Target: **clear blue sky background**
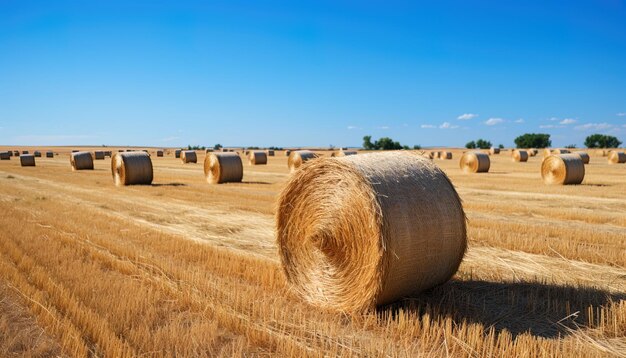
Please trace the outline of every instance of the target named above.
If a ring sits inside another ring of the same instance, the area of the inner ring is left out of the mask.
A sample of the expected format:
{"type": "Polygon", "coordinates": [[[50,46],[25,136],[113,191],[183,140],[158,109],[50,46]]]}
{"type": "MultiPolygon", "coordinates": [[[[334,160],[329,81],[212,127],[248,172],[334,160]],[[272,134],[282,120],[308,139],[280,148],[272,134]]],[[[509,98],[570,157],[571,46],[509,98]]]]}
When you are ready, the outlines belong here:
{"type": "Polygon", "coordinates": [[[89,144],[175,146],[193,144],[256,145],[260,146],[361,145],[363,135],[389,136],[405,144],[461,146],[471,139],[483,138],[509,146],[517,135],[527,132],[551,133],[554,145],[579,144],[591,133],[613,134],[626,143],[626,2],[621,0],[571,1],[380,1],[245,1],[101,1],[0,1],[0,144],[62,145],[89,144]]]}

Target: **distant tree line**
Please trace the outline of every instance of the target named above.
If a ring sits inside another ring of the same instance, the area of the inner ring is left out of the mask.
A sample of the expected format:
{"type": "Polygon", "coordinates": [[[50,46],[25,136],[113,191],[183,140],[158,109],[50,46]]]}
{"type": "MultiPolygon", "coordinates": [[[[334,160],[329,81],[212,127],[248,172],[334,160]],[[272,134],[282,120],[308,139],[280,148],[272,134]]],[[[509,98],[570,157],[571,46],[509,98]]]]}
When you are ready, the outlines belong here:
{"type": "MultiPolygon", "coordinates": [[[[388,137],[383,137],[378,139],[373,142],[371,140],[372,136],[368,135],[363,137],[363,148],[367,150],[397,150],[404,149],[408,150],[412,148],[406,145],[402,145],[398,142],[388,137]]],[[[416,149],[421,149],[421,145],[414,145],[412,149],[418,150],[416,149]]]]}
{"type": "Polygon", "coordinates": [[[586,147],[591,148],[616,148],[618,147],[623,143],[616,138],[616,137],[608,135],[596,134],[592,134],[586,138],[584,143],[586,147]]]}
{"type": "MultiPolygon", "coordinates": [[[[527,133],[517,137],[514,141],[518,149],[519,148],[544,148],[551,147],[552,143],[550,139],[550,135],[548,134],[527,133]]],[[[588,148],[618,148],[622,143],[618,138],[609,135],[593,134],[585,138],[584,145],[588,148]]],[[[575,149],[577,145],[571,144],[565,147],[575,149]]]]}
{"type": "Polygon", "coordinates": [[[479,139],[475,141],[471,141],[467,143],[466,143],[465,147],[468,149],[488,149],[492,147],[492,143],[489,141],[483,139],[479,139]]]}

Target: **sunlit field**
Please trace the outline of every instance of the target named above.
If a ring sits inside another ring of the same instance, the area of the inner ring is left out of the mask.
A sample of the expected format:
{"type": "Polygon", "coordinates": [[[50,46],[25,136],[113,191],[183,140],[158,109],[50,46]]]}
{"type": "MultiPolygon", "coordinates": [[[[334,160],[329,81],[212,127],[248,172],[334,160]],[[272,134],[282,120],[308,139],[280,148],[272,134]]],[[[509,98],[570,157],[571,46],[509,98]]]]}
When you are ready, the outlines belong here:
{"type": "MultiPolygon", "coordinates": [[[[468,220],[469,247],[458,273],[448,283],[421,294],[363,314],[342,314],[309,306],[293,293],[283,274],[276,247],[274,215],[276,199],[290,175],[284,151],[268,158],[268,165],[249,165],[245,159],[243,182],[214,185],[207,184],[203,170],[204,152],[198,152],[198,164],[183,164],[169,149],[162,158],[149,148],[154,169],[154,184],[116,187],[111,176],[111,159],[94,160],[95,170],[71,171],[68,147],[44,148],[5,147],[0,150],[42,150],[35,167],[21,167],[18,158],[0,161],[0,341],[0,356],[96,356],[101,357],[150,356],[470,356],[580,356],[585,357],[626,356],[626,164],[608,165],[607,158],[590,151],[591,160],[582,185],[544,185],[540,173],[541,153],[524,163],[512,162],[510,150],[492,156],[489,173],[465,174],[459,168],[460,150],[453,150],[452,160],[434,160],[448,175],[460,195],[468,220]],[[44,158],[48,148],[58,154],[53,158],[44,158]]],[[[317,151],[326,158],[331,151],[317,151]]]]}

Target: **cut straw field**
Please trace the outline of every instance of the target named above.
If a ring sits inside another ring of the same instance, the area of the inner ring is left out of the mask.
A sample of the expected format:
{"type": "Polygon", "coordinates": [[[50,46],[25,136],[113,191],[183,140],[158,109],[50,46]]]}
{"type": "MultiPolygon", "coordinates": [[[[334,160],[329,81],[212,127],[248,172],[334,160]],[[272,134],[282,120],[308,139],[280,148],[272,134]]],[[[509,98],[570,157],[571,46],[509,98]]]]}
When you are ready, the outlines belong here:
{"type": "MultiPolygon", "coordinates": [[[[59,154],[53,158],[37,158],[35,167],[21,167],[16,158],[0,163],[0,273],[0,356],[275,356],[583,356],[587,357],[626,356],[626,164],[608,165],[607,159],[592,152],[582,185],[560,186],[544,185],[541,176],[541,156],[530,157],[527,162],[512,162],[509,150],[490,157],[489,173],[464,173],[459,167],[460,151],[452,151],[453,160],[434,160],[450,178],[461,197],[467,218],[468,250],[456,275],[449,283],[364,314],[349,315],[312,308],[295,295],[283,275],[275,239],[275,202],[291,173],[283,151],[267,157],[267,165],[249,165],[243,155],[243,182],[209,185],[203,171],[204,153],[198,152],[197,163],[184,163],[171,152],[160,158],[152,152],[154,178],[151,185],[117,187],[112,179],[110,158],[93,161],[94,170],[71,171],[70,148],[49,148],[59,154]]],[[[331,152],[317,152],[327,158],[331,152]]]]}

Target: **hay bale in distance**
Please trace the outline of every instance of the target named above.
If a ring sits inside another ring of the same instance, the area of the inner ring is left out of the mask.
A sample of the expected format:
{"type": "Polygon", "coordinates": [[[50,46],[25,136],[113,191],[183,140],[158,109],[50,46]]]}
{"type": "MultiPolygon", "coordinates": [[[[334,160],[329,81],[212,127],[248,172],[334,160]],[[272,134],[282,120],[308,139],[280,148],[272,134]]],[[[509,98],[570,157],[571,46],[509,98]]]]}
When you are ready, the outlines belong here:
{"type": "Polygon", "coordinates": [[[490,156],[491,155],[495,155],[500,154],[500,148],[496,147],[491,147],[489,151],[490,156]]]}
{"type": "Polygon", "coordinates": [[[527,150],[529,156],[532,157],[536,156],[538,154],[538,150],[533,148],[531,148],[527,150]]]}
{"type": "Polygon", "coordinates": [[[180,149],[176,149],[175,152],[175,158],[180,158],[181,152],[181,150],[180,149]]]}
{"type": "Polygon", "coordinates": [[[48,158],[52,158],[54,157],[54,153],[51,151],[47,151],[46,153],[46,157],[48,158]]]}
{"type": "Polygon", "coordinates": [[[603,149],[599,149],[601,150],[596,150],[595,154],[603,157],[609,156],[608,155],[608,151],[603,149]]]}
{"type": "Polygon", "coordinates": [[[529,157],[529,155],[527,151],[525,150],[514,149],[512,153],[512,160],[515,162],[527,162],[529,157]]]}
{"type": "Polygon", "coordinates": [[[94,151],[94,159],[97,160],[104,160],[105,158],[105,152],[103,151],[94,151]]]}
{"type": "Polygon", "coordinates": [[[112,157],[111,166],[112,175],[116,186],[133,185],[150,185],[153,180],[153,168],[150,156],[149,154],[141,151],[136,152],[131,152],[117,153],[112,157]]]}
{"type": "Polygon", "coordinates": [[[0,160],[10,160],[11,156],[9,151],[4,151],[0,152],[0,160]]]}
{"type": "Polygon", "coordinates": [[[204,166],[204,171],[207,182],[211,184],[217,184],[231,182],[241,182],[243,177],[243,166],[241,158],[237,153],[211,153],[205,157],[204,166]]]}
{"type": "Polygon", "coordinates": [[[35,161],[35,159],[34,155],[30,154],[24,154],[20,155],[20,163],[22,167],[31,166],[36,166],[35,161]]]}
{"type": "Polygon", "coordinates": [[[279,197],[276,215],[277,231],[277,244],[283,269],[288,280],[299,294],[312,305],[345,312],[359,312],[418,293],[448,281],[457,270],[466,249],[466,221],[460,199],[445,173],[429,160],[415,153],[395,151],[334,158],[322,158],[311,162],[293,174],[279,197]]]}
{"type": "Polygon", "coordinates": [[[40,157],[41,157],[41,152],[39,151],[34,151],[33,155],[37,158],[40,157]]]}
{"type": "Polygon", "coordinates": [[[90,152],[73,152],[70,156],[70,163],[73,171],[80,170],[94,170],[94,165],[93,158],[90,152]]]}
{"type": "Polygon", "coordinates": [[[249,155],[249,164],[252,165],[266,165],[267,163],[267,156],[266,152],[262,151],[251,151],[249,155]]]}
{"type": "Polygon", "coordinates": [[[357,155],[358,154],[357,151],[340,150],[337,154],[338,157],[353,155],[357,155]]]}
{"type": "Polygon", "coordinates": [[[273,150],[267,150],[267,156],[273,156],[271,157],[275,156],[275,151],[273,150]]]}
{"type": "Polygon", "coordinates": [[[483,153],[474,151],[466,152],[462,155],[459,165],[462,171],[466,173],[481,173],[488,172],[490,167],[490,159],[488,154],[483,153]]]}
{"type": "Polygon", "coordinates": [[[157,157],[163,157],[164,155],[164,151],[162,150],[158,150],[156,151],[157,157]]]}
{"type": "Polygon", "coordinates": [[[292,151],[290,150],[285,150],[285,156],[289,157],[289,156],[292,151]]]}
{"type": "Polygon", "coordinates": [[[583,161],[583,164],[589,164],[590,160],[590,158],[589,154],[583,151],[575,151],[577,152],[572,153],[580,156],[582,161],[583,161]]]}
{"type": "Polygon", "coordinates": [[[553,151],[552,149],[552,154],[560,155],[561,154],[570,154],[570,151],[567,149],[554,149],[553,151]]]}
{"type": "Polygon", "coordinates": [[[319,157],[314,152],[307,150],[299,150],[295,151],[292,151],[289,156],[288,161],[288,166],[291,172],[296,171],[301,165],[307,161],[319,157]]]}
{"type": "Polygon", "coordinates": [[[28,150],[24,150],[23,149],[22,154],[29,154],[29,151],[28,150]]]}
{"type": "Polygon", "coordinates": [[[626,163],[626,153],[619,151],[614,150],[609,153],[608,158],[608,163],[611,164],[617,164],[626,163]]]}
{"type": "Polygon", "coordinates": [[[541,172],[543,180],[545,184],[555,184],[559,185],[578,184],[582,183],[585,173],[584,165],[581,157],[575,154],[562,154],[560,155],[552,155],[546,158],[542,163],[541,172]]]}
{"type": "Polygon", "coordinates": [[[195,151],[191,150],[187,150],[185,151],[181,151],[180,156],[181,161],[184,163],[197,163],[197,155],[195,151]]]}
{"type": "Polygon", "coordinates": [[[446,151],[442,151],[440,155],[440,159],[445,160],[451,160],[453,158],[452,153],[453,152],[446,151]]]}

